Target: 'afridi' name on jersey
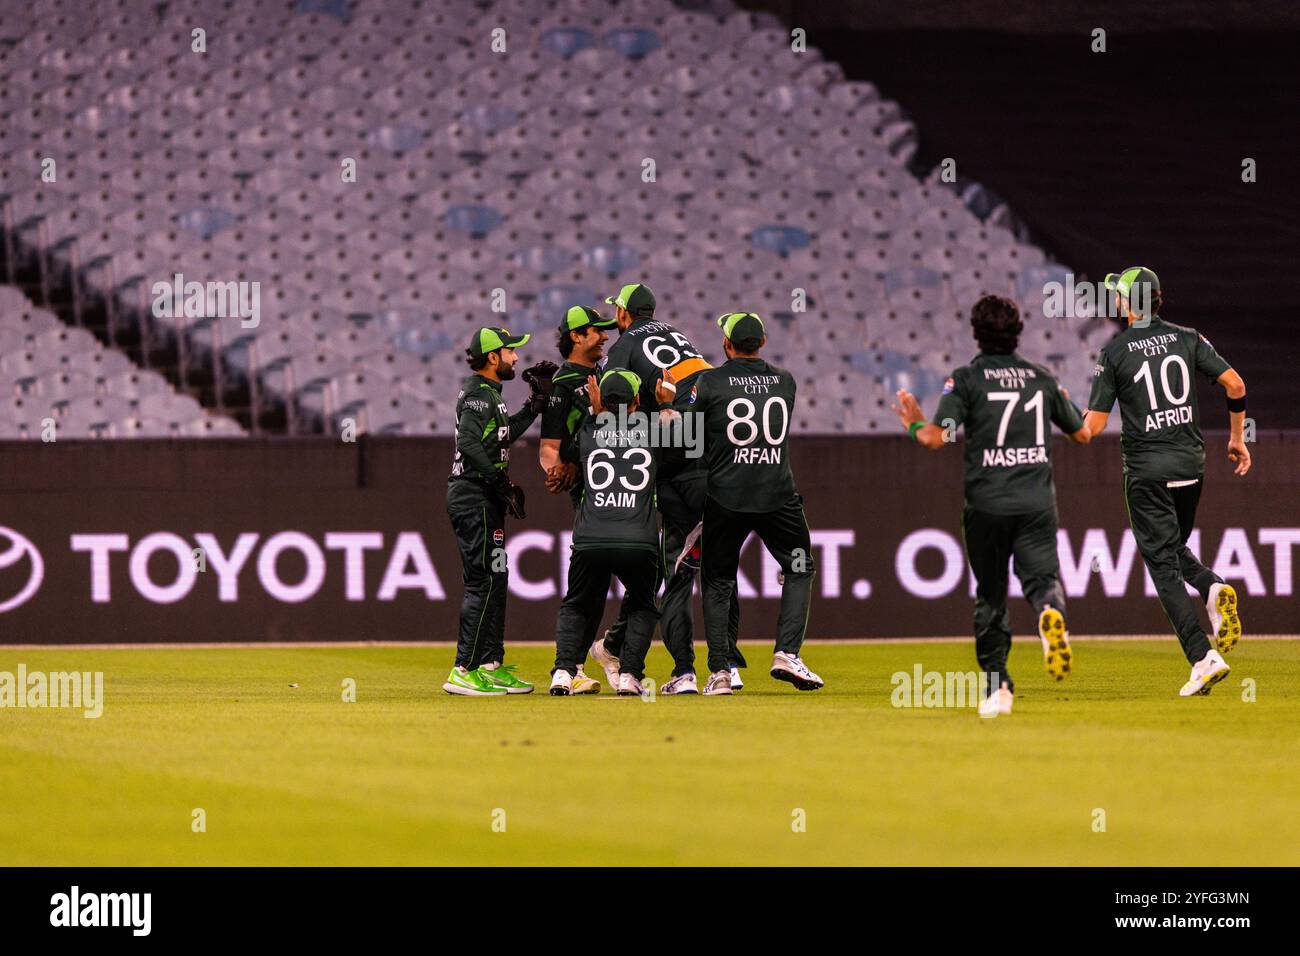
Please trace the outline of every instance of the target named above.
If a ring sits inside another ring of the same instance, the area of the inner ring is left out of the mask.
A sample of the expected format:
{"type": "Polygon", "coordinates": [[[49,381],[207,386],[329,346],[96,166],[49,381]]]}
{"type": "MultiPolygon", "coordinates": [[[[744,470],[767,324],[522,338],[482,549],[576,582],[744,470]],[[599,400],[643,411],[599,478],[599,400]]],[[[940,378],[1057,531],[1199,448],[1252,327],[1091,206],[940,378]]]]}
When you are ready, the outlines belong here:
{"type": "Polygon", "coordinates": [[[1186,480],[1200,477],[1204,468],[1204,443],[1200,432],[1197,400],[1192,375],[1193,369],[1216,381],[1230,366],[1204,337],[1194,330],[1169,323],[1157,316],[1148,323],[1133,324],[1118,333],[1100,350],[1095,368],[1088,408],[1108,414],[1118,399],[1122,417],[1121,448],[1126,471],[1137,477],[1168,480],[1186,480]]]}

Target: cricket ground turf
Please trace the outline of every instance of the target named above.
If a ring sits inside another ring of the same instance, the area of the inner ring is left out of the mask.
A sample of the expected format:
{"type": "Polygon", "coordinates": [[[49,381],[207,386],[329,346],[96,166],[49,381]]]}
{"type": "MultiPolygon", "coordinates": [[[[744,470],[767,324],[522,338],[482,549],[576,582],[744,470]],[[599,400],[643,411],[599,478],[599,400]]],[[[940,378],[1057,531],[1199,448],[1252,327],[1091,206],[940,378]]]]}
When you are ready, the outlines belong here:
{"type": "MultiPolygon", "coordinates": [[[[0,672],[103,671],[105,704],[97,720],[74,709],[0,708],[0,865],[714,865],[1249,865],[1300,864],[1300,642],[1246,638],[1228,658],[1234,670],[1208,697],[1178,698],[1188,670],[1174,641],[1076,641],[1074,674],[1061,685],[1049,681],[1034,643],[1017,643],[1011,661],[1017,681],[1014,715],[983,720],[969,707],[896,707],[895,673],[973,670],[971,641],[807,645],[803,657],[828,683],[822,692],[801,693],[767,676],[771,645],[747,643],[746,687],[732,698],[551,698],[546,691],[553,647],[513,644],[507,656],[538,691],[505,699],[454,698],[440,691],[453,654],[450,648],[417,647],[72,649],[0,648],[0,672]],[[355,702],[345,702],[348,680],[355,681],[355,702]]],[[[666,677],[668,656],[656,646],[647,673],[666,677]]]]}

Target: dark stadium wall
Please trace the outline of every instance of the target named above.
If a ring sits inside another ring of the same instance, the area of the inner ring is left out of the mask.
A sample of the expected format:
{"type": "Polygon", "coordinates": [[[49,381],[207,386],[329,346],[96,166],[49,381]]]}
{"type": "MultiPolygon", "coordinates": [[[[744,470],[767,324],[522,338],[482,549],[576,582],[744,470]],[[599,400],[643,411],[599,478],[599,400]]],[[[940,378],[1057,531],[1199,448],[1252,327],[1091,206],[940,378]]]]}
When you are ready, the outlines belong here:
{"type": "Polygon", "coordinates": [[[1292,332],[1300,301],[1293,263],[1300,261],[1300,194],[1293,171],[1300,148],[1300,125],[1292,120],[1300,95],[1300,3],[1221,4],[1191,0],[1144,4],[1007,3],[924,0],[905,4],[745,0],[748,9],[765,9],[808,31],[808,43],[842,66],[848,78],[868,80],[909,115],[920,135],[914,165],[922,175],[950,157],[961,180],[980,183],[1001,197],[1047,254],[1091,281],[1130,265],[1147,264],[1159,272],[1166,295],[1166,319],[1202,330],[1241,372],[1249,387],[1251,412],[1262,428],[1300,428],[1293,371],[1300,366],[1300,337],[1292,332]],[[1106,53],[1092,52],[1092,30],[1106,30],[1106,53]],[[1244,160],[1255,162],[1255,182],[1242,182],[1244,160]]]}
{"type": "MultiPolygon", "coordinates": [[[[61,643],[451,640],[455,633],[462,573],[443,505],[451,441],[395,438],[344,444],[311,439],[22,443],[4,443],[0,457],[0,643],[61,643]]],[[[805,501],[819,567],[809,637],[967,636],[972,618],[971,586],[959,530],[961,454],[924,452],[903,437],[859,441],[808,437],[793,439],[792,460],[805,501]]],[[[1255,445],[1256,466],[1247,479],[1232,478],[1223,459],[1223,435],[1210,434],[1205,495],[1193,548],[1239,589],[1250,634],[1300,631],[1293,545],[1300,544],[1300,504],[1291,479],[1300,467],[1300,443],[1294,436],[1266,435],[1255,445]]],[[[1169,625],[1147,588],[1124,512],[1117,442],[1106,439],[1087,449],[1059,443],[1055,448],[1062,527],[1059,546],[1073,632],[1167,634],[1169,625]]],[[[505,528],[511,564],[508,641],[551,641],[567,560],[568,501],[539,487],[535,439],[515,448],[516,474],[529,492],[529,518],[505,528]]],[[[776,567],[753,540],[742,558],[742,637],[771,638],[777,609],[776,567]]],[[[1025,603],[1012,597],[1013,623],[1018,634],[1034,633],[1025,603]]]]}

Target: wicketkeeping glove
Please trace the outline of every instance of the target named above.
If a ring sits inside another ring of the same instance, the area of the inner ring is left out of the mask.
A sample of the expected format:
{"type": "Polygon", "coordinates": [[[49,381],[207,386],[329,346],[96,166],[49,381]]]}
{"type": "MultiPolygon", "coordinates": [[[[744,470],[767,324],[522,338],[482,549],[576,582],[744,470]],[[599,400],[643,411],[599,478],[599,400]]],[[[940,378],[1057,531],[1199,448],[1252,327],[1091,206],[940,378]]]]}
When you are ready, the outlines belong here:
{"type": "Polygon", "coordinates": [[[553,387],[553,377],[558,369],[557,363],[547,360],[542,360],[525,369],[522,376],[530,389],[530,398],[539,394],[546,398],[550,397],[553,387]]]}

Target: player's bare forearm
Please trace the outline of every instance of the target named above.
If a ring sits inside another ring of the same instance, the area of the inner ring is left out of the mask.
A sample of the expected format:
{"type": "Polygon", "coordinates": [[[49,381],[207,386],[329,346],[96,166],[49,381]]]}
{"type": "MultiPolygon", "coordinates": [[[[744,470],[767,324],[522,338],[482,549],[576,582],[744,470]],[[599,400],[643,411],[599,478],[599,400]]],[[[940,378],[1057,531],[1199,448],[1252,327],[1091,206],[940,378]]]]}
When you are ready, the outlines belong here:
{"type": "Polygon", "coordinates": [[[559,463],[560,443],[559,439],[541,439],[539,447],[539,462],[541,469],[545,472],[550,472],[553,467],[559,463]]]}
{"type": "Polygon", "coordinates": [[[1247,474],[1252,464],[1252,456],[1244,438],[1245,406],[1246,387],[1242,378],[1234,369],[1229,368],[1218,377],[1217,381],[1225,390],[1229,405],[1230,433],[1227,452],[1229,460],[1234,464],[1234,473],[1239,476],[1247,474]]]}
{"type": "Polygon", "coordinates": [[[1089,444],[1093,436],[1092,433],[1086,425],[1084,427],[1068,435],[1069,439],[1076,444],[1089,444]]]}
{"type": "Polygon", "coordinates": [[[1089,432],[1091,437],[1095,437],[1100,434],[1105,430],[1110,413],[1093,410],[1088,410],[1085,416],[1084,423],[1085,429],[1089,432]]]}
{"type": "Polygon", "coordinates": [[[915,397],[905,390],[898,390],[897,395],[897,403],[891,407],[897,413],[904,428],[912,434],[918,444],[930,450],[936,450],[944,446],[944,430],[935,424],[926,422],[925,417],[915,397]]]}

